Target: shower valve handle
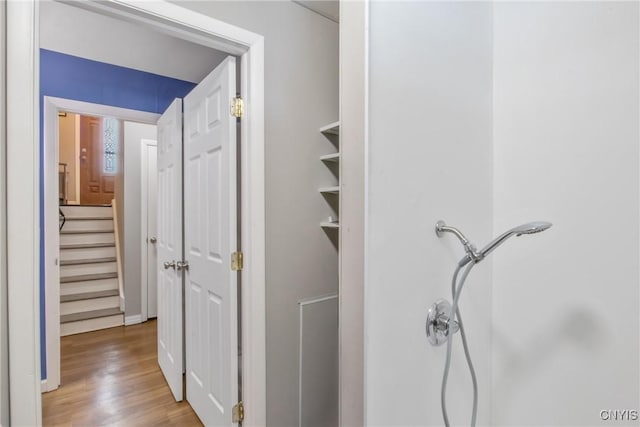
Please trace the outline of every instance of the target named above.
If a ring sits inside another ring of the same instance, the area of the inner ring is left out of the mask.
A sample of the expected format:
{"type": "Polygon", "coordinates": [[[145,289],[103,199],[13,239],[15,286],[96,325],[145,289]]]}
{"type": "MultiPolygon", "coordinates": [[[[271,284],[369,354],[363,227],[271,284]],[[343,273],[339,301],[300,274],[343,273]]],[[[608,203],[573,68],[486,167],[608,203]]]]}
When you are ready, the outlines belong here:
{"type": "Polygon", "coordinates": [[[437,346],[444,344],[448,339],[450,330],[454,333],[458,332],[459,328],[459,323],[449,318],[451,311],[451,306],[449,302],[443,299],[440,299],[429,308],[426,324],[426,333],[428,340],[432,345],[437,346]]]}

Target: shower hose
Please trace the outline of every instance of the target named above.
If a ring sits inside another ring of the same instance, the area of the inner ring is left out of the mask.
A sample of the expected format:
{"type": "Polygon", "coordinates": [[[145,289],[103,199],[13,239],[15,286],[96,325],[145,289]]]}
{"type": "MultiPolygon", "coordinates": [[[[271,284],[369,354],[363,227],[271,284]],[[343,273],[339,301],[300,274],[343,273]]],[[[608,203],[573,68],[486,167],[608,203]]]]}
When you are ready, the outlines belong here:
{"type": "MultiPolygon", "coordinates": [[[[471,423],[471,427],[475,427],[476,423],[478,392],[476,376],[469,351],[463,324],[458,304],[459,299],[467,277],[469,273],[475,264],[471,261],[464,271],[458,285],[457,282],[458,275],[462,267],[457,266],[453,276],[452,285],[452,297],[453,301],[449,318],[449,322],[453,322],[457,318],[458,325],[466,359],[472,380],[473,388],[473,405],[471,423]]],[[[446,404],[446,389],[451,361],[453,334],[449,334],[447,342],[446,362],[445,364],[441,392],[441,403],[443,416],[446,427],[450,427],[446,404]]]]}

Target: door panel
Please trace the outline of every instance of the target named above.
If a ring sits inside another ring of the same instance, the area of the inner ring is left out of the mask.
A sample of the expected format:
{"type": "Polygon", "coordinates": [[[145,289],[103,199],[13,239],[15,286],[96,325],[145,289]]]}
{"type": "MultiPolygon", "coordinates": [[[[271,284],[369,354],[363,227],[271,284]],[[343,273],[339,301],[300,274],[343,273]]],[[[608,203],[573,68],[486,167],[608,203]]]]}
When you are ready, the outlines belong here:
{"type": "Polygon", "coordinates": [[[111,204],[115,191],[115,175],[104,173],[104,154],[102,124],[102,120],[96,117],[80,116],[80,204],[111,204]]]}
{"type": "Polygon", "coordinates": [[[238,398],[237,296],[237,272],[231,271],[230,256],[237,248],[236,153],[236,120],[229,112],[230,103],[235,94],[235,58],[229,57],[184,98],[185,124],[184,134],[185,202],[185,254],[189,265],[185,286],[186,310],[185,314],[187,399],[204,424],[210,426],[232,426],[231,411],[238,398]]]}
{"type": "Polygon", "coordinates": [[[152,145],[147,145],[147,193],[147,267],[147,314],[148,318],[157,317],[157,289],[158,285],[157,278],[157,243],[152,242],[151,238],[157,238],[157,147],[152,145]]]}
{"type": "Polygon", "coordinates": [[[158,121],[157,160],[157,264],[158,302],[157,307],[158,329],[158,362],[176,400],[180,402],[183,398],[183,281],[182,272],[173,267],[165,268],[163,263],[183,260],[182,229],[182,100],[176,99],[169,107],[158,121]]]}

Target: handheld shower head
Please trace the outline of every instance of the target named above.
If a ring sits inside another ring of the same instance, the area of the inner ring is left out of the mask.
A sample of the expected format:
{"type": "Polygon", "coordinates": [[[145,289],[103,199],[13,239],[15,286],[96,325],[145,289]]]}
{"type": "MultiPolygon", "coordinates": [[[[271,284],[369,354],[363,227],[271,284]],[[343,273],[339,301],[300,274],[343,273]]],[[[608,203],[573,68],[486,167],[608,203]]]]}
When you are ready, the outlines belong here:
{"type": "Polygon", "coordinates": [[[541,232],[546,230],[552,226],[552,224],[548,222],[544,221],[536,221],[521,225],[510,230],[510,232],[516,233],[516,236],[519,236],[523,234],[533,234],[541,232]]]}
{"type": "Polygon", "coordinates": [[[454,227],[447,226],[444,222],[440,221],[436,224],[436,233],[440,238],[443,232],[450,232],[456,235],[464,246],[466,253],[465,257],[458,263],[461,268],[472,261],[477,263],[482,260],[511,236],[520,236],[526,234],[535,234],[546,230],[552,226],[551,223],[543,221],[530,222],[513,228],[502,234],[493,240],[480,251],[476,251],[474,246],[462,234],[459,230],[454,227]]]}
{"type": "Polygon", "coordinates": [[[481,260],[494,250],[510,237],[515,235],[517,237],[526,234],[535,234],[546,230],[552,226],[551,222],[537,221],[524,224],[511,229],[499,236],[483,248],[480,253],[481,260]]]}

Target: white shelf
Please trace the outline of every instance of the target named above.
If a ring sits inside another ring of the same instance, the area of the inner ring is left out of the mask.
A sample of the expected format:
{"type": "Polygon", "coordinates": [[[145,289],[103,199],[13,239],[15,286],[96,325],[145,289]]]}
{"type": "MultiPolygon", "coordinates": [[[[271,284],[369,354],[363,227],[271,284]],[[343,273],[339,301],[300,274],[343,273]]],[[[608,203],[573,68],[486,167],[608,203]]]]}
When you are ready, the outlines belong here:
{"type": "Polygon", "coordinates": [[[322,187],[317,190],[321,193],[339,193],[340,191],[340,190],[339,186],[333,186],[331,187],[322,187]]]}
{"type": "Polygon", "coordinates": [[[329,135],[339,135],[339,131],[340,123],[341,122],[337,121],[333,123],[332,123],[320,128],[319,131],[324,134],[329,135]]]}
{"type": "Polygon", "coordinates": [[[319,225],[324,228],[339,229],[340,227],[339,223],[333,222],[323,222],[319,225]]]}
{"type": "Polygon", "coordinates": [[[325,155],[324,155],[320,157],[320,160],[324,162],[339,162],[340,158],[340,153],[333,153],[325,155]]]}

